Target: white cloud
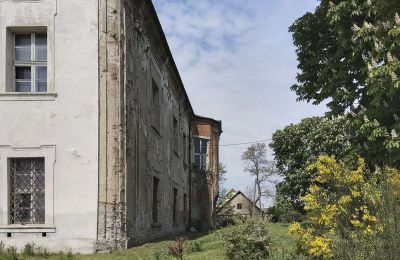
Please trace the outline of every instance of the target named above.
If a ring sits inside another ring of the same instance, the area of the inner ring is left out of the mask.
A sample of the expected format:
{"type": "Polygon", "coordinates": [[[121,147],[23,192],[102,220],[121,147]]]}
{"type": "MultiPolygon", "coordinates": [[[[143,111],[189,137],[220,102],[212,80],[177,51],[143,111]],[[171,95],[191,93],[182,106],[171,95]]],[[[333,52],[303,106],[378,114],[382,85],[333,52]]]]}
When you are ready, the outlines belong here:
{"type": "MultiPolygon", "coordinates": [[[[153,0],[183,81],[196,113],[222,120],[224,132],[220,143],[237,143],[270,138],[274,131],[308,116],[320,115],[325,111],[325,107],[316,107],[309,104],[296,102],[296,96],[289,89],[295,82],[297,67],[295,52],[288,28],[295,20],[307,11],[312,11],[318,2],[292,0],[153,0]]],[[[227,188],[244,189],[253,182],[243,171],[243,164],[239,158],[247,146],[229,146],[221,149],[221,161],[227,164],[228,174],[227,188]]]]}

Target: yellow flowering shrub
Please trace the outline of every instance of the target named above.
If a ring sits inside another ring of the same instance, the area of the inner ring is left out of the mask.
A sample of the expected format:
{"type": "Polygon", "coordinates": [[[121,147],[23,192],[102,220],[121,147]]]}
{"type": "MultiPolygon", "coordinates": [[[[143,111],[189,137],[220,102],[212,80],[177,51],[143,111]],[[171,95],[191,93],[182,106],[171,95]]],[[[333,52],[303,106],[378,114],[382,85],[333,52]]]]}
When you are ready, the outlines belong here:
{"type": "Polygon", "coordinates": [[[338,163],[334,157],[326,156],[320,156],[315,163],[311,164],[307,169],[316,175],[307,195],[302,198],[305,203],[305,209],[309,211],[309,216],[310,224],[306,227],[302,227],[299,223],[295,223],[289,227],[289,232],[293,234],[299,234],[299,239],[297,248],[299,252],[318,259],[333,259],[333,241],[339,236],[353,239],[366,236],[370,236],[382,229],[378,224],[377,207],[377,203],[381,194],[375,189],[377,180],[370,177],[371,175],[367,169],[363,159],[359,158],[355,169],[348,169],[344,163],[338,163]]]}

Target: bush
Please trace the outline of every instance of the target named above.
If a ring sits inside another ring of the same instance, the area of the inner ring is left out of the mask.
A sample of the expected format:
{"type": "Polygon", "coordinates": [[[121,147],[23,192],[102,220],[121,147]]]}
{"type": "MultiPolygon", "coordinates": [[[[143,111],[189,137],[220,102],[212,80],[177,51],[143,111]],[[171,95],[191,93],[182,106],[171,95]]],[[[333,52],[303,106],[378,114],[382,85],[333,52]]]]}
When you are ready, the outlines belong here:
{"type": "Polygon", "coordinates": [[[180,237],[178,238],[177,238],[175,243],[169,247],[169,251],[170,255],[177,259],[181,260],[183,259],[184,251],[186,246],[187,238],[185,237],[180,237]]]}
{"type": "Polygon", "coordinates": [[[360,158],[354,170],[343,162],[339,163],[332,157],[322,156],[307,169],[315,172],[315,177],[307,195],[303,199],[305,203],[305,209],[309,211],[309,222],[305,224],[295,223],[288,228],[290,232],[300,235],[297,245],[297,252],[319,259],[397,259],[400,254],[400,236],[398,231],[400,227],[399,217],[400,209],[400,171],[388,168],[380,169],[372,172],[367,169],[364,160],[360,158]]]}
{"type": "Polygon", "coordinates": [[[271,244],[271,239],[268,233],[267,226],[267,222],[260,218],[248,218],[244,223],[233,226],[226,231],[223,235],[224,243],[226,254],[229,259],[249,259],[247,260],[265,259],[269,256],[271,244]]]}

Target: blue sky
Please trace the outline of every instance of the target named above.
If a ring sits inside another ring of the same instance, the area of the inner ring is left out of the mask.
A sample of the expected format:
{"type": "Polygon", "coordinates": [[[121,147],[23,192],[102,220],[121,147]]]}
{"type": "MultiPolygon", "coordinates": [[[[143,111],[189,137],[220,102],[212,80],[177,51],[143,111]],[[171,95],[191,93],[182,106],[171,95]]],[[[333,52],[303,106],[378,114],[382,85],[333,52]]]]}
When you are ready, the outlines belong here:
{"type": "MultiPolygon", "coordinates": [[[[288,28],[296,19],[308,11],[313,11],[319,2],[306,0],[153,0],[170,47],[196,114],[222,120],[224,132],[220,144],[238,143],[269,139],[275,131],[291,123],[298,123],[302,118],[323,114],[326,110],[324,106],[315,106],[302,102],[296,102],[296,95],[289,89],[295,82],[297,67],[295,51],[288,28]]],[[[228,169],[226,187],[244,190],[254,181],[244,170],[244,165],[240,158],[247,145],[237,146],[220,147],[220,161],[226,164],[228,169]]],[[[269,151],[269,159],[273,159],[271,151],[269,151]]]]}

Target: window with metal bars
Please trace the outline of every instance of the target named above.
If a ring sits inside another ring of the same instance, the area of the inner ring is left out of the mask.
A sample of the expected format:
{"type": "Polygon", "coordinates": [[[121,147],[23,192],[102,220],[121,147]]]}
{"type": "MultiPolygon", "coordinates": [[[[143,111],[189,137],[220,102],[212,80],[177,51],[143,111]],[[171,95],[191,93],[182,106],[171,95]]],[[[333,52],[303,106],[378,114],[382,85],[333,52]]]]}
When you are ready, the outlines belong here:
{"type": "Polygon", "coordinates": [[[10,224],[45,224],[45,162],[44,158],[12,158],[10,161],[10,190],[9,188],[10,196],[10,214],[9,218],[10,224]]]}

